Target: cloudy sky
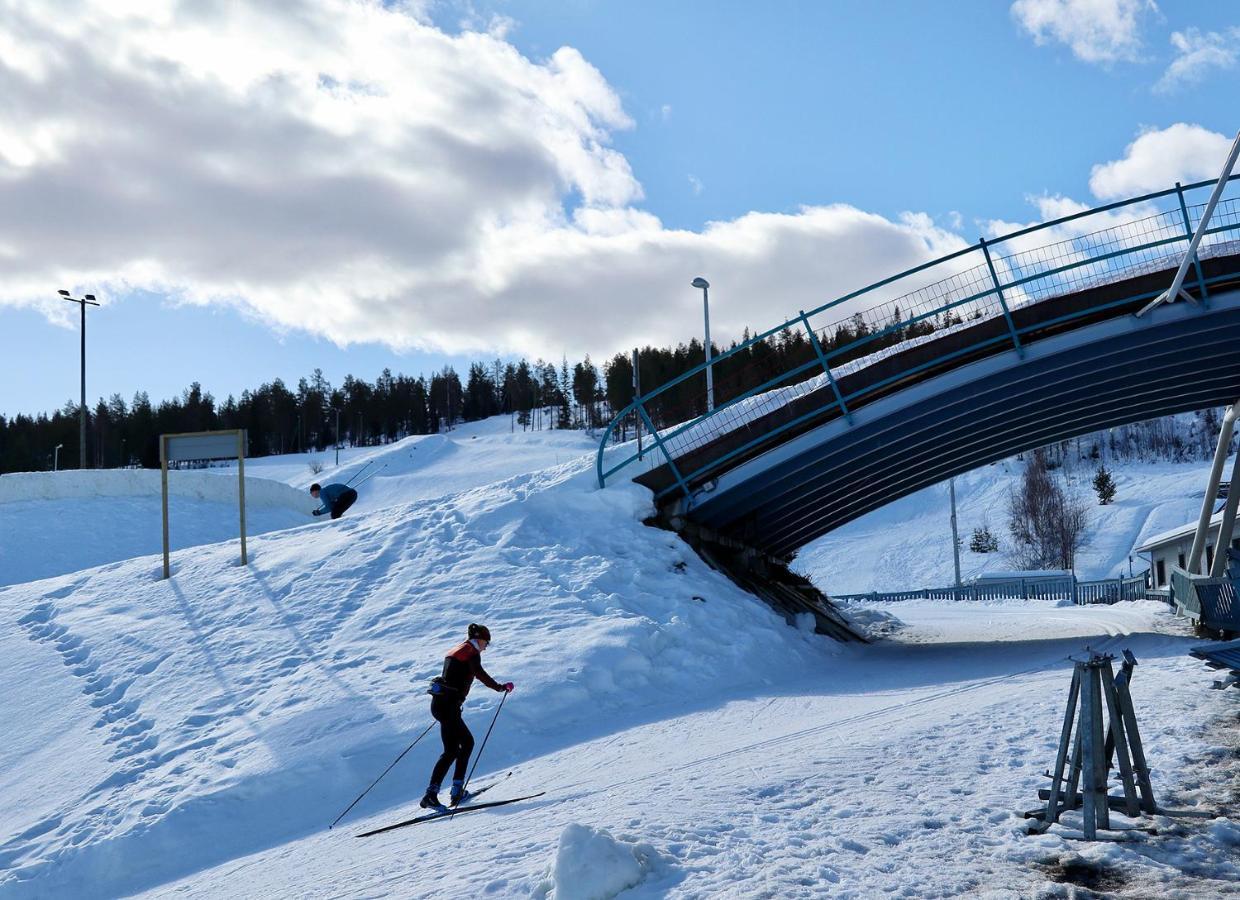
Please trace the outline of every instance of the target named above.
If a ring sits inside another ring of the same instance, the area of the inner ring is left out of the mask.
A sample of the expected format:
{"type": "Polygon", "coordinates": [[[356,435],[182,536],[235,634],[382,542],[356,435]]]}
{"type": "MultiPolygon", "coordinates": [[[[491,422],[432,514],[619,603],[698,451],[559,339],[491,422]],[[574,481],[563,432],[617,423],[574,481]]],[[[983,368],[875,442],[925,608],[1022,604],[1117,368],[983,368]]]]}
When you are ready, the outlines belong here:
{"type": "Polygon", "coordinates": [[[699,273],[712,281],[712,329],[717,338],[768,325],[868,282],[1041,215],[1215,175],[1240,122],[1236,90],[1240,11],[1233,4],[1131,0],[973,0],[944,4],[602,0],[457,0],[279,2],[0,0],[0,415],[52,409],[77,396],[77,308],[56,298],[56,288],[97,294],[104,306],[89,313],[90,399],[143,389],[159,400],[196,381],[219,397],[279,376],[292,382],[318,365],[335,384],[348,372],[371,379],[385,366],[412,374],[495,356],[605,357],[640,343],[675,343],[700,333],[700,296],[688,284],[699,273]]]}

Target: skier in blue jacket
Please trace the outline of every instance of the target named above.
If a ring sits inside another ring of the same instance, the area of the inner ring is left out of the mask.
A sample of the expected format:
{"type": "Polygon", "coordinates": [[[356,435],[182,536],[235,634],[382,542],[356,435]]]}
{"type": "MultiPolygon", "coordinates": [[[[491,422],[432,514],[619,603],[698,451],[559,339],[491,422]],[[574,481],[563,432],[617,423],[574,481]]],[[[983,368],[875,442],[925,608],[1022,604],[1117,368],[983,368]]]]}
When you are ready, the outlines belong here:
{"type": "Polygon", "coordinates": [[[313,498],[320,501],[321,505],[318,509],[313,510],[313,515],[317,516],[330,512],[330,518],[334,520],[339,518],[357,499],[358,495],[356,491],[344,484],[336,483],[321,486],[317,483],[310,486],[310,493],[313,498]]]}

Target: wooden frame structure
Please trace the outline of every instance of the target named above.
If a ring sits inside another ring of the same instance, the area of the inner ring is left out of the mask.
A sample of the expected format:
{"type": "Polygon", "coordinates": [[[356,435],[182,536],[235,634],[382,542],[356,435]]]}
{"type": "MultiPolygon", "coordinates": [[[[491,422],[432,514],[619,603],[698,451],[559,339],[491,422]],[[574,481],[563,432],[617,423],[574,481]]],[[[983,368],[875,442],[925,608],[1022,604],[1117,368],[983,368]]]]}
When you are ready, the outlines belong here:
{"type": "Polygon", "coordinates": [[[1027,812],[1025,817],[1042,819],[1032,830],[1044,833],[1065,811],[1082,808],[1084,839],[1097,840],[1097,829],[1110,830],[1110,809],[1114,807],[1131,817],[1161,812],[1155,799],[1129,688],[1136,659],[1129,650],[1123,650],[1124,661],[1117,676],[1113,672],[1111,655],[1092,652],[1087,660],[1076,660],[1054,769],[1051,790],[1038,792],[1047,802],[1045,809],[1027,812]],[[1117,764],[1124,795],[1111,797],[1107,792],[1107,782],[1113,763],[1117,764]],[[1109,722],[1105,739],[1103,722],[1109,722]]]}

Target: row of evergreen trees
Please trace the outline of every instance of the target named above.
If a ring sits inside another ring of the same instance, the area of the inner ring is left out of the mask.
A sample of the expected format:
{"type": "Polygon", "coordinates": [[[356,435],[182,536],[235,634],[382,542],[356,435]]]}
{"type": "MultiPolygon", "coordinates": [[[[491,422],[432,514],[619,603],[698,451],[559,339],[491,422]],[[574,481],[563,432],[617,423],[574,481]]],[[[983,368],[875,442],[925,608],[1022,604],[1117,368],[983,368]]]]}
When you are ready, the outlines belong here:
{"type": "MultiPolygon", "coordinates": [[[[588,356],[576,364],[535,361],[472,363],[463,381],[453,367],[417,378],[384,370],[373,383],[349,375],[334,388],[318,369],[291,389],[280,378],[219,402],[196,381],[178,397],[154,403],[140,390],[129,403],[115,393],[88,411],[87,459],[89,467],[158,466],[158,434],[232,428],[248,430],[250,456],[321,450],[336,443],[373,444],[450,429],[455,423],[502,415],[511,415],[513,428],[598,428],[634,399],[633,357],[621,352],[605,362],[600,373],[588,356]]],[[[1124,427],[1047,447],[1048,466],[1068,464],[1071,458],[1098,460],[1204,458],[1211,453],[1217,433],[1217,412],[1208,409],[1187,427],[1174,417],[1124,427]]],[[[719,361],[712,368],[717,406],[765,383],[790,384],[818,375],[817,350],[805,330],[786,329],[719,361]],[[804,366],[806,371],[781,379],[780,375],[804,366]]],[[[79,407],[71,402],[51,414],[0,416],[0,472],[50,470],[58,444],[62,468],[78,465],[79,407]]],[[[908,327],[877,333],[858,315],[814,336],[824,351],[839,350],[869,335],[871,339],[834,357],[834,365],[958,323],[960,319],[929,319],[908,327]]],[[[697,339],[674,347],[645,347],[638,352],[640,384],[644,392],[668,383],[704,362],[704,347],[697,339]]],[[[706,411],[706,380],[700,372],[658,395],[647,409],[657,428],[692,419],[706,411]]]]}
{"type": "MultiPolygon", "coordinates": [[[[559,366],[542,361],[472,363],[464,381],[451,366],[426,378],[396,375],[386,368],[373,383],[349,375],[334,388],[319,369],[290,389],[280,378],[219,402],[196,381],[178,397],[154,403],[142,390],[127,403],[118,393],[88,409],[87,460],[90,467],[158,466],[158,434],[217,429],[247,428],[250,456],[321,450],[336,443],[371,444],[450,429],[455,423],[504,414],[512,416],[514,428],[598,428],[634,399],[632,355],[622,353],[604,363],[602,375],[588,357],[572,366],[564,358],[559,366]]],[[[56,445],[62,445],[59,461],[63,468],[77,467],[79,424],[78,404],[71,402],[51,414],[0,416],[0,472],[52,469],[56,445]]],[[[785,330],[717,363],[713,368],[715,403],[722,403],[817,357],[806,332],[785,330]]],[[[646,392],[679,376],[705,361],[704,345],[696,339],[673,348],[645,347],[638,352],[640,384],[646,392]]],[[[706,410],[705,376],[701,373],[659,396],[648,411],[659,428],[689,418],[706,410]]],[[[859,315],[818,336],[824,349],[842,347],[871,332],[859,315]]],[[[855,354],[868,353],[954,322],[926,322],[866,342],[855,354]]],[[[788,382],[810,378],[818,372],[811,368],[788,382]]],[[[739,345],[734,341],[729,348],[712,347],[713,356],[739,345]]]]}
{"type": "MultiPolygon", "coordinates": [[[[471,364],[464,383],[450,365],[429,378],[395,375],[386,368],[373,383],[347,375],[340,387],[333,387],[318,368],[292,391],[280,378],[219,402],[196,381],[178,397],[155,403],[141,390],[128,403],[117,393],[87,412],[87,461],[89,467],[158,466],[158,434],[236,428],[247,429],[250,456],[321,450],[338,442],[357,445],[386,443],[413,434],[427,434],[449,429],[455,423],[511,413],[515,428],[591,428],[599,425],[605,404],[597,371],[588,358],[570,368],[566,360],[558,367],[542,362],[471,364]]],[[[47,470],[54,466],[56,445],[61,445],[60,468],[78,467],[79,407],[71,402],[51,414],[0,416],[0,472],[47,470]]]]}

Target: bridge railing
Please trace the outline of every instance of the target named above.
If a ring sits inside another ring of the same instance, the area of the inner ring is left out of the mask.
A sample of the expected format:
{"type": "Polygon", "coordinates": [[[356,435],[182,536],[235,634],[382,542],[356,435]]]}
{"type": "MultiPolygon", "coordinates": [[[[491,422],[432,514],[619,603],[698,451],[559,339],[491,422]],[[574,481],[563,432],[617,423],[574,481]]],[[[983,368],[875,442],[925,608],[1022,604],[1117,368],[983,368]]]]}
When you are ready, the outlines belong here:
{"type": "MultiPolygon", "coordinates": [[[[1023,353],[1022,335],[1035,327],[1042,328],[1156,296],[1158,292],[1104,301],[1034,326],[1017,327],[1011,309],[1178,265],[1206,206],[1189,196],[1218,182],[1209,179],[1081,211],[973,244],[874,283],[816,307],[736,345],[710,361],[718,404],[708,411],[705,384],[706,361],[635,399],[615,416],[601,438],[596,464],[599,484],[638,459],[636,447],[608,461],[605,454],[623,423],[632,422],[651,437],[657,459],[667,464],[674,482],[657,496],[678,492],[691,497],[691,485],[728,463],[833,410],[851,422],[851,409],[866,396],[925,370],[993,346],[1023,353]],[[841,390],[839,379],[909,347],[973,325],[980,320],[1003,321],[1000,332],[887,375],[849,393],[841,390]],[[720,437],[817,390],[826,401],[770,428],[762,429],[713,453],[699,454],[720,437]],[[771,365],[772,340],[781,341],[793,363],[781,370],[771,365]]],[[[1209,286],[1229,276],[1205,277],[1199,260],[1240,251],[1240,201],[1233,184],[1228,184],[1198,248],[1197,261],[1186,282],[1208,303],[1209,286]]]]}
{"type": "Polygon", "coordinates": [[[1118,602],[1146,599],[1147,573],[1142,573],[1134,576],[1082,581],[1071,578],[1050,580],[1026,579],[978,584],[967,584],[957,587],[924,588],[919,590],[894,592],[872,592],[856,594],[831,594],[830,599],[837,602],[897,602],[915,600],[977,600],[1036,599],[1058,601],[1069,600],[1078,605],[1113,604],[1118,602]]]}

